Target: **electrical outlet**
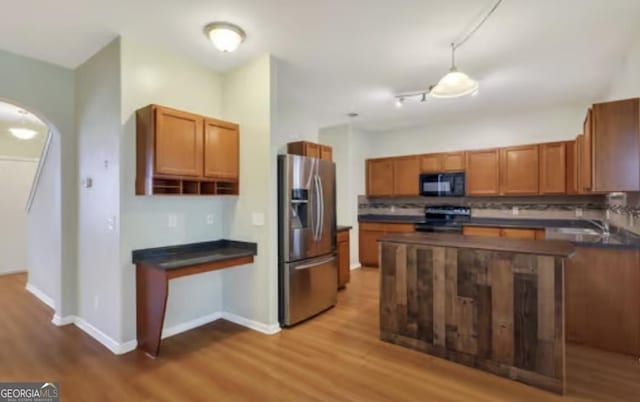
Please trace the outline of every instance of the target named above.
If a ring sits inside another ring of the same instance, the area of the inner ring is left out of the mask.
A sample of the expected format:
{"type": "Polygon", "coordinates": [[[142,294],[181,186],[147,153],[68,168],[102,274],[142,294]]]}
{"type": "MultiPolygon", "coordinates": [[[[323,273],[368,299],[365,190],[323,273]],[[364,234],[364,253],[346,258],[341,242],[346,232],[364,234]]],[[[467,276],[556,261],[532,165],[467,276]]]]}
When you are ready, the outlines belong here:
{"type": "Polygon", "coordinates": [[[514,216],[518,216],[519,214],[519,208],[514,206],[513,208],[512,206],[512,215],[514,216]]]}
{"type": "Polygon", "coordinates": [[[115,222],[116,218],[113,216],[112,216],[108,218],[107,223],[107,228],[109,231],[113,231],[115,228],[115,222]]]}
{"type": "Polygon", "coordinates": [[[255,212],[253,212],[252,215],[252,225],[255,226],[264,226],[265,222],[264,215],[263,213],[255,212]]]}
{"type": "Polygon", "coordinates": [[[175,228],[177,225],[177,216],[174,214],[169,214],[168,217],[168,227],[171,228],[175,228]]]}
{"type": "Polygon", "coordinates": [[[395,205],[391,205],[390,211],[391,213],[395,213],[395,205]]]}
{"type": "Polygon", "coordinates": [[[583,209],[581,208],[576,208],[575,211],[575,216],[578,217],[582,217],[583,215],[583,209]]]}
{"type": "Polygon", "coordinates": [[[208,214],[206,217],[206,222],[208,225],[212,225],[214,222],[214,216],[212,214],[208,214]]]}

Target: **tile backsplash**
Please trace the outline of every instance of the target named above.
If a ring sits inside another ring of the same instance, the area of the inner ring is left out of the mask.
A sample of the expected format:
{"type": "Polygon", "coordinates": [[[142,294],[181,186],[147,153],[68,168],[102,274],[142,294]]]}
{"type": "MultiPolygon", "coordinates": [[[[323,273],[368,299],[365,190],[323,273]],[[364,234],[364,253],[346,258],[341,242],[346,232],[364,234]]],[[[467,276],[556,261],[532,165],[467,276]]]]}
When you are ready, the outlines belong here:
{"type": "MultiPolygon", "coordinates": [[[[419,216],[424,214],[424,205],[439,205],[443,204],[467,206],[472,209],[472,216],[481,217],[516,217],[513,213],[514,208],[518,208],[518,218],[559,219],[575,219],[580,208],[584,218],[599,219],[604,217],[610,198],[603,195],[581,195],[579,196],[544,196],[510,197],[415,197],[399,198],[393,197],[369,198],[365,196],[359,196],[359,203],[358,214],[405,215],[419,216]]],[[[637,211],[640,213],[640,206],[637,211]]]]}
{"type": "Polygon", "coordinates": [[[609,193],[606,198],[607,202],[607,216],[611,224],[631,231],[640,234],[640,192],[631,192],[627,193],[609,193]]]}

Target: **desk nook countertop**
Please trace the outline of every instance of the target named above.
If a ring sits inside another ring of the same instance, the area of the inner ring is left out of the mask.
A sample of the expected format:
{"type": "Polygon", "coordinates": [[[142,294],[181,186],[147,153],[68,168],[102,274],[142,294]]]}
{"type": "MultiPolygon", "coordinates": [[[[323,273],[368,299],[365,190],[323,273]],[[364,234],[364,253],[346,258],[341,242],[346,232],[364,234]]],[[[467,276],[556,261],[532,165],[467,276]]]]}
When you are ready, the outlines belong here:
{"type": "Polygon", "coordinates": [[[226,240],[215,241],[138,250],[132,251],[132,261],[136,266],[136,287],[137,333],[138,347],[154,358],[158,357],[169,289],[168,282],[172,279],[252,263],[257,252],[257,247],[256,243],[250,243],[226,240]]]}
{"type": "Polygon", "coordinates": [[[383,340],[560,394],[565,393],[564,267],[566,259],[573,255],[573,244],[563,241],[529,240],[426,233],[401,233],[380,238],[380,336],[383,340]]]}

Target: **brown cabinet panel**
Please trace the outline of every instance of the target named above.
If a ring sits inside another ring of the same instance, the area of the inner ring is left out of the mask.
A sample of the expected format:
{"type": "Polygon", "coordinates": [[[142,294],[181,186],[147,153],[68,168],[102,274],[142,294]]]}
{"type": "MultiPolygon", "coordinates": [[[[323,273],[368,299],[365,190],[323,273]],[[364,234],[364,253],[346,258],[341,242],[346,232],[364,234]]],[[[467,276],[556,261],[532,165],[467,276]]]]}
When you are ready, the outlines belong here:
{"type": "MultiPolygon", "coordinates": [[[[393,195],[393,161],[390,157],[385,159],[372,159],[366,161],[366,194],[370,196],[388,196],[393,195]]],[[[416,187],[418,187],[417,180],[416,181],[416,187]]]]}
{"type": "Polygon", "coordinates": [[[330,161],[332,161],[332,147],[325,145],[320,145],[320,159],[330,161]]]}
{"type": "Polygon", "coordinates": [[[337,233],[337,243],[338,265],[338,287],[341,288],[345,286],[349,282],[350,278],[350,238],[348,230],[344,230],[337,233]]]}
{"type": "Polygon", "coordinates": [[[388,224],[384,224],[385,232],[388,233],[400,233],[411,232],[415,231],[415,227],[414,224],[400,223],[392,223],[388,224]]]}
{"type": "Polygon", "coordinates": [[[592,107],[591,117],[591,135],[593,172],[592,183],[592,191],[599,192],[626,191],[640,191],[640,109],[639,98],[596,104],[592,107]]]}
{"type": "Polygon", "coordinates": [[[577,153],[578,141],[576,140],[574,141],[570,141],[566,143],[566,190],[567,194],[578,194],[578,171],[579,167],[578,160],[578,151],[577,153]]]}
{"type": "Polygon", "coordinates": [[[385,235],[385,231],[380,231],[366,230],[361,227],[359,231],[359,256],[360,262],[363,267],[379,267],[378,243],[377,240],[385,235]]]}
{"type": "Polygon", "coordinates": [[[492,237],[501,237],[501,229],[497,227],[484,227],[468,226],[464,226],[463,231],[463,235],[479,236],[492,237]]]}
{"type": "Polygon", "coordinates": [[[539,170],[540,194],[565,194],[567,191],[567,142],[556,142],[554,143],[547,143],[539,145],[539,170]]]}
{"type": "Polygon", "coordinates": [[[393,158],[393,195],[402,196],[415,196],[419,195],[420,158],[416,156],[414,157],[409,157],[393,158]]]}
{"type": "Polygon", "coordinates": [[[578,248],[575,255],[568,260],[565,273],[566,311],[566,330],[567,340],[606,350],[638,356],[640,352],[640,293],[640,260],[638,251],[626,250],[613,250],[598,248],[578,248]]]}
{"type": "Polygon", "coordinates": [[[539,149],[538,145],[529,145],[525,146],[521,146],[502,148],[500,154],[501,189],[501,194],[508,195],[523,195],[538,194],[539,190],[539,149]]]}
{"type": "Polygon", "coordinates": [[[458,171],[465,171],[465,152],[456,152],[454,153],[447,153],[442,155],[442,165],[443,171],[447,172],[458,171]]]}
{"type": "Polygon", "coordinates": [[[238,180],[239,176],[239,134],[237,126],[211,119],[205,119],[204,146],[204,175],[208,177],[234,180],[238,180]]]}
{"type": "Polygon", "coordinates": [[[536,230],[532,229],[510,228],[503,228],[500,233],[501,237],[509,238],[530,239],[536,239],[536,230]]]}
{"type": "Polygon", "coordinates": [[[320,158],[321,156],[321,150],[320,145],[312,143],[305,143],[305,148],[304,155],[309,156],[307,157],[320,158]]]}
{"type": "Polygon", "coordinates": [[[427,154],[421,156],[420,168],[421,172],[430,173],[438,173],[443,171],[443,160],[441,154],[427,154]]]}
{"type": "Polygon", "coordinates": [[[203,168],[203,138],[202,134],[203,126],[203,118],[197,115],[162,107],[156,107],[155,112],[155,173],[163,175],[194,176],[202,176],[203,168]]]}
{"type": "Polygon", "coordinates": [[[592,186],[592,136],[593,132],[592,117],[592,110],[589,108],[583,124],[583,131],[582,138],[580,141],[580,172],[579,176],[580,188],[580,193],[587,193],[591,192],[592,186]]]}
{"type": "Polygon", "coordinates": [[[471,196],[498,195],[500,191],[500,178],[499,149],[488,150],[470,151],[466,152],[466,163],[465,167],[466,175],[466,193],[471,196]]]}

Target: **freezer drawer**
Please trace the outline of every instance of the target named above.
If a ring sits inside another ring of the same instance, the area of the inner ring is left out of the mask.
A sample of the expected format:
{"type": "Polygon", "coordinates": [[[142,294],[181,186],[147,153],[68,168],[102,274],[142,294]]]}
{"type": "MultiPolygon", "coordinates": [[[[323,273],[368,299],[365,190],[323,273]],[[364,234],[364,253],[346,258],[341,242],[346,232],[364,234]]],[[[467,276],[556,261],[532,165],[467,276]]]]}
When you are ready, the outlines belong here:
{"type": "Polygon", "coordinates": [[[281,286],[280,293],[280,308],[279,317],[281,326],[285,327],[293,325],[313,316],[335,305],[337,296],[337,259],[335,253],[311,259],[308,259],[291,263],[285,263],[280,266],[281,286]]]}

